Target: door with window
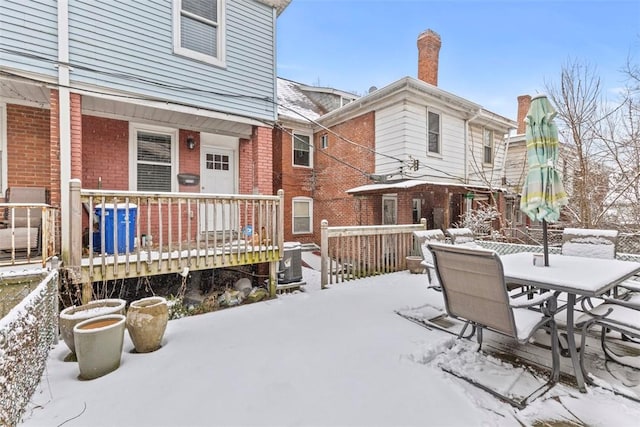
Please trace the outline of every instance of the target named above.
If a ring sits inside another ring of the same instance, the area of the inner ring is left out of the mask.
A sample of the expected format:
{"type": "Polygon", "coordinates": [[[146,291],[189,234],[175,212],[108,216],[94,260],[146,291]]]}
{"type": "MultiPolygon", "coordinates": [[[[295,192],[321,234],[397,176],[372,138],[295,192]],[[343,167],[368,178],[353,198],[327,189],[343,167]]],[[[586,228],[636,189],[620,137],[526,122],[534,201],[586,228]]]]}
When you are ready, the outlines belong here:
{"type": "MultiPolygon", "coordinates": [[[[232,194],[236,193],[236,178],[235,153],[233,149],[228,148],[203,145],[201,151],[201,193],[226,194],[232,194]]],[[[227,204],[207,204],[206,208],[202,206],[200,212],[201,218],[200,227],[201,231],[209,230],[210,231],[235,230],[238,226],[238,214],[237,207],[227,204]]]]}

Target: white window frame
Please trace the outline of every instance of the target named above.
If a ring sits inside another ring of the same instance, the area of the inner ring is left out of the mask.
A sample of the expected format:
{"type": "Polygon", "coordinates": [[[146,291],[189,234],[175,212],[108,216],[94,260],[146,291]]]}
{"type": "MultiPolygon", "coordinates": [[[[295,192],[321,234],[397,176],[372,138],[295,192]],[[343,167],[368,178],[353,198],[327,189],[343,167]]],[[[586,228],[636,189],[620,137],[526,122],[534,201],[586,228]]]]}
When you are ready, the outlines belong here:
{"type": "Polygon", "coordinates": [[[482,142],[483,151],[482,149],[483,164],[489,165],[493,165],[494,159],[494,131],[487,128],[483,128],[482,137],[483,144],[482,142]],[[490,161],[487,161],[487,149],[489,149],[490,155],[490,161]],[[486,136],[489,135],[489,138],[486,136]]]}
{"type": "Polygon", "coordinates": [[[323,149],[327,149],[329,145],[328,142],[328,136],[327,134],[323,134],[321,137],[321,148],[323,149]]]}
{"type": "Polygon", "coordinates": [[[8,184],[8,174],[7,145],[7,130],[6,107],[6,103],[0,103],[0,151],[1,155],[0,164],[0,192],[1,190],[0,198],[3,198],[6,193],[6,191],[8,184]]]}
{"type": "Polygon", "coordinates": [[[313,232],[313,199],[309,197],[300,196],[292,198],[292,206],[291,210],[292,216],[292,225],[291,229],[293,235],[312,234],[313,232]],[[296,220],[295,211],[295,203],[307,203],[309,207],[309,231],[296,231],[295,228],[295,218],[296,220]]]}
{"type": "Polygon", "coordinates": [[[313,134],[307,132],[299,131],[292,131],[292,148],[291,146],[292,165],[294,167],[307,168],[313,168],[313,160],[314,154],[313,149],[314,145],[313,140],[313,134]],[[309,165],[301,165],[295,163],[295,143],[296,135],[305,136],[309,138],[309,165]]]}
{"type": "Polygon", "coordinates": [[[178,137],[178,129],[150,125],[133,123],[130,122],[129,127],[129,191],[137,191],[137,171],[138,167],[137,152],[137,133],[141,131],[151,133],[164,134],[171,137],[171,192],[178,192],[177,174],[179,162],[178,137]]]}
{"type": "MultiPolygon", "coordinates": [[[[216,48],[217,56],[213,56],[201,53],[181,46],[181,30],[182,0],[173,0],[173,49],[174,53],[183,56],[206,63],[221,67],[226,67],[226,33],[225,20],[226,0],[217,0],[217,22],[206,22],[216,27],[217,35],[217,46],[216,48]]],[[[192,17],[197,16],[188,14],[192,17]]]]}
{"type": "Polygon", "coordinates": [[[442,156],[442,116],[440,112],[427,108],[426,111],[426,150],[428,155],[442,156]],[[430,151],[430,136],[431,130],[429,124],[430,120],[429,119],[429,114],[434,114],[438,116],[438,144],[437,151],[430,151]]]}

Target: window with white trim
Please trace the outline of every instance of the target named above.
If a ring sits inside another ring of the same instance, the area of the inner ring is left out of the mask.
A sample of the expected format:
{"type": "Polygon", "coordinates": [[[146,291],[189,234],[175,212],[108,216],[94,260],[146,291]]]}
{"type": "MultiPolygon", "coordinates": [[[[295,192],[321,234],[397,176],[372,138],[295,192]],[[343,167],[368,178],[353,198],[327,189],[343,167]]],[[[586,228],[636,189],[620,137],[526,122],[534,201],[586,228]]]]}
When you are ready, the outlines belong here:
{"type": "Polygon", "coordinates": [[[483,130],[483,162],[486,164],[493,164],[493,131],[485,128],[483,130]]]}
{"type": "Polygon", "coordinates": [[[297,133],[293,132],[293,165],[297,166],[312,167],[312,137],[309,135],[297,133]]]}
{"type": "Polygon", "coordinates": [[[224,66],[225,56],[224,15],[224,0],[174,0],[173,15],[174,53],[216,65],[224,66]]]}
{"type": "Polygon", "coordinates": [[[427,153],[441,154],[441,144],[440,121],[440,115],[434,112],[427,110],[427,153]]]}
{"type": "Polygon", "coordinates": [[[305,197],[295,197],[292,201],[292,233],[297,234],[312,233],[313,201],[311,198],[305,197]]]}
{"type": "Polygon", "coordinates": [[[175,177],[177,173],[177,149],[176,144],[177,132],[173,131],[165,132],[151,128],[132,126],[131,157],[132,157],[130,179],[130,187],[135,191],[166,192],[176,191],[175,177]]]}

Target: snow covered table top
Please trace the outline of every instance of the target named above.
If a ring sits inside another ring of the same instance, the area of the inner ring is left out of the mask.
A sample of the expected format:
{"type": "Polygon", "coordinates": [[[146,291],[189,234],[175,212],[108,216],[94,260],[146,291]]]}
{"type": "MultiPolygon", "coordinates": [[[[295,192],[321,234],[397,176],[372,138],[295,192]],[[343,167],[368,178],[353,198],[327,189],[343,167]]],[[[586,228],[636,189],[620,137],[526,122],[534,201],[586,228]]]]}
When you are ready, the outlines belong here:
{"type": "Polygon", "coordinates": [[[545,289],[561,291],[586,296],[594,297],[602,294],[628,278],[640,272],[640,263],[629,261],[624,261],[612,259],[602,259],[570,256],[554,254],[549,254],[549,266],[534,266],[533,261],[533,255],[529,253],[517,253],[501,256],[506,282],[534,286],[545,289]]]}

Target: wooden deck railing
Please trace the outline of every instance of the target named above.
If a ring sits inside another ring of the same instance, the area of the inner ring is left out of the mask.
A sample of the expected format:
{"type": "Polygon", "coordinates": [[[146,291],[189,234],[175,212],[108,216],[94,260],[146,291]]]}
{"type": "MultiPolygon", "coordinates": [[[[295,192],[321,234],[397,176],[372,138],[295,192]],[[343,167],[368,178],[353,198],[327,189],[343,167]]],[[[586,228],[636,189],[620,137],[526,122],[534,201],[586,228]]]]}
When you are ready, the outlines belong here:
{"type": "Polygon", "coordinates": [[[380,274],[398,271],[406,269],[406,256],[419,254],[419,248],[416,243],[413,235],[413,231],[426,229],[426,220],[422,219],[421,224],[399,225],[362,226],[330,227],[325,219],[321,223],[321,285],[323,289],[329,284],[380,274]]]}
{"type": "Polygon", "coordinates": [[[283,242],[283,192],[270,196],[226,194],[182,193],[158,193],[80,189],[80,183],[72,181],[70,195],[72,218],[70,266],[81,269],[81,277],[75,278],[83,283],[169,273],[184,273],[194,270],[262,263],[271,263],[270,274],[274,287],[277,276],[277,267],[283,242]]]}
{"type": "Polygon", "coordinates": [[[39,203],[0,203],[0,253],[0,266],[40,263],[44,267],[49,259],[59,253],[55,230],[57,220],[58,210],[47,204],[39,203]],[[16,223],[16,215],[17,211],[21,211],[22,223],[16,223]],[[26,223],[23,222],[26,216],[26,223]]]}

